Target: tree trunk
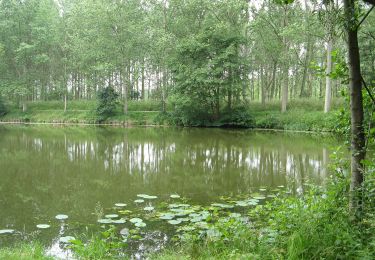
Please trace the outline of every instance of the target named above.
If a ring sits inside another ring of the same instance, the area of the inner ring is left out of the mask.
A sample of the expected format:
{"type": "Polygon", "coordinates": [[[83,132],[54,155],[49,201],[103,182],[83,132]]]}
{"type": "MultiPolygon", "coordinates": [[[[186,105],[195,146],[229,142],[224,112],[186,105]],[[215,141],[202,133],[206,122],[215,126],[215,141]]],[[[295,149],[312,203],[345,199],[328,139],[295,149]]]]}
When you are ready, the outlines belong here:
{"type": "Polygon", "coordinates": [[[288,96],[288,91],[289,77],[288,68],[286,65],[284,68],[284,81],[282,86],[281,101],[281,111],[282,113],[286,112],[287,108],[288,96]]]}
{"type": "Polygon", "coordinates": [[[358,43],[358,35],[357,22],[355,11],[355,7],[357,4],[357,0],[344,0],[344,7],[346,16],[348,41],[347,40],[348,48],[349,72],[350,106],[351,114],[351,174],[350,197],[350,208],[353,213],[357,213],[360,208],[362,203],[362,199],[358,191],[362,184],[364,178],[363,175],[363,160],[365,157],[365,138],[363,124],[364,113],[363,108],[362,85],[361,78],[360,57],[358,43]]]}
{"type": "Polygon", "coordinates": [[[67,94],[65,94],[64,97],[64,112],[66,112],[67,108],[67,94]]]}
{"type": "Polygon", "coordinates": [[[325,101],[324,112],[327,113],[329,112],[331,107],[332,89],[332,83],[331,74],[330,76],[332,69],[332,51],[333,41],[331,36],[327,43],[327,56],[326,75],[326,84],[325,97],[325,101]]]}

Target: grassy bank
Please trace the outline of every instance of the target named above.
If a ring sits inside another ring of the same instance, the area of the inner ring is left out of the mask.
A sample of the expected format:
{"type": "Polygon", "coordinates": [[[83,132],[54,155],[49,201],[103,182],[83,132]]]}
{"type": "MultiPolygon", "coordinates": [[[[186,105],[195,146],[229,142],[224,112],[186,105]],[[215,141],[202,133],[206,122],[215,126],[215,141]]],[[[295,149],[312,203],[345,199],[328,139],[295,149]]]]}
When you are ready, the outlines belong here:
{"type": "MultiPolygon", "coordinates": [[[[263,105],[258,102],[252,102],[246,106],[248,110],[247,116],[251,117],[251,125],[246,125],[252,128],[290,130],[299,131],[335,131],[338,124],[338,109],[343,106],[343,101],[338,99],[333,102],[333,107],[332,112],[326,114],[322,112],[323,104],[323,100],[317,100],[301,99],[299,100],[292,100],[289,104],[289,110],[285,113],[280,113],[280,105],[278,101],[271,101],[263,105]]],[[[72,123],[93,124],[97,123],[97,117],[95,111],[96,105],[96,101],[79,100],[77,101],[69,101],[66,113],[64,110],[64,103],[61,101],[49,101],[29,102],[27,105],[27,112],[22,112],[21,108],[8,103],[8,108],[9,112],[4,116],[0,117],[0,121],[5,122],[57,123],[72,123]]],[[[121,110],[121,105],[119,105],[115,115],[107,119],[104,123],[126,125],[151,125],[172,124],[160,115],[161,104],[157,101],[130,101],[128,107],[128,114],[124,115],[121,110]]],[[[173,111],[172,104],[167,107],[168,111],[173,111]]]]}

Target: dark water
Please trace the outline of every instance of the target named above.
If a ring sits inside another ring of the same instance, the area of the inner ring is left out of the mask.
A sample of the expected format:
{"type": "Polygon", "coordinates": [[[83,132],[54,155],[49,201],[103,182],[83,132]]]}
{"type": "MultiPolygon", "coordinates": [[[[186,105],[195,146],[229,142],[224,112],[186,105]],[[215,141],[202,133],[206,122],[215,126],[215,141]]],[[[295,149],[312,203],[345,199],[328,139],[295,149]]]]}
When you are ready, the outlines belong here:
{"type": "MultiPolygon", "coordinates": [[[[128,203],[131,208],[137,194],[144,193],[157,196],[161,199],[175,193],[190,198],[193,203],[208,204],[223,195],[233,195],[250,192],[263,187],[271,188],[283,185],[292,193],[303,192],[303,183],[307,181],[322,185],[326,176],[325,166],[328,161],[330,148],[338,144],[333,138],[300,134],[249,131],[244,130],[199,129],[141,128],[53,127],[0,126],[0,229],[10,228],[18,231],[24,235],[44,239],[47,243],[66,233],[66,227],[55,220],[54,216],[58,214],[69,214],[69,222],[83,225],[96,223],[97,218],[93,213],[98,205],[105,209],[110,208],[117,202],[128,203]],[[52,226],[49,230],[37,231],[36,224],[48,223],[52,226]]],[[[9,242],[9,236],[0,236],[0,247],[9,242]]]]}

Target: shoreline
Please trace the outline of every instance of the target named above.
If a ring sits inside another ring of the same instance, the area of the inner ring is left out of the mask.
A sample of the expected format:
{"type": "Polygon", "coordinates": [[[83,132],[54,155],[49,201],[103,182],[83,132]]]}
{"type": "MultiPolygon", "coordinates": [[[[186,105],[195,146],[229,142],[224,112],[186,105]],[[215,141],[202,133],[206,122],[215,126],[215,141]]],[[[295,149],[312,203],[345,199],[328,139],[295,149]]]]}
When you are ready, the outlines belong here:
{"type": "Polygon", "coordinates": [[[137,127],[156,127],[154,128],[162,127],[193,128],[209,128],[228,129],[249,130],[256,131],[279,132],[299,133],[312,134],[323,134],[327,135],[331,134],[334,135],[335,133],[334,131],[318,130],[320,131],[308,130],[297,130],[274,128],[261,128],[257,127],[253,128],[249,127],[238,128],[234,127],[223,127],[201,126],[189,126],[191,127],[183,126],[160,125],[156,124],[137,124],[133,122],[127,122],[125,121],[121,122],[99,123],[93,123],[77,122],[79,123],[71,122],[35,122],[13,121],[0,121],[0,125],[34,125],[63,126],[107,126],[128,128],[137,127]]]}

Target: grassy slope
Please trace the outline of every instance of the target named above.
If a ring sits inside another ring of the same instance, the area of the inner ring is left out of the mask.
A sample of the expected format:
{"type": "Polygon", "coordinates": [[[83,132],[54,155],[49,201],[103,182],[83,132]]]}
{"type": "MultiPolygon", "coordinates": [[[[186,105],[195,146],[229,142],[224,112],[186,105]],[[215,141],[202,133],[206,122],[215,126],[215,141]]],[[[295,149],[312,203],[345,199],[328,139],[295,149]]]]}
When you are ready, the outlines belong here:
{"type": "MultiPolygon", "coordinates": [[[[292,130],[307,131],[332,131],[336,125],[336,116],[338,108],[343,105],[343,101],[338,99],[333,102],[333,111],[327,114],[323,114],[323,100],[317,100],[301,99],[299,100],[292,100],[289,104],[288,110],[285,114],[280,112],[280,105],[278,101],[270,101],[264,106],[257,102],[251,102],[249,105],[249,110],[255,121],[254,128],[292,130]]],[[[24,114],[19,107],[10,106],[10,112],[0,119],[0,121],[9,122],[57,123],[95,123],[96,119],[95,113],[96,101],[90,101],[80,100],[69,102],[67,112],[63,111],[64,104],[60,101],[50,101],[30,102],[28,105],[28,111],[24,114]]],[[[160,103],[156,101],[130,101],[128,108],[129,112],[126,116],[121,112],[121,108],[119,105],[116,115],[108,119],[107,123],[117,124],[140,125],[153,125],[158,124],[156,120],[160,110],[160,103]]],[[[167,110],[171,110],[170,106],[167,110]]]]}

